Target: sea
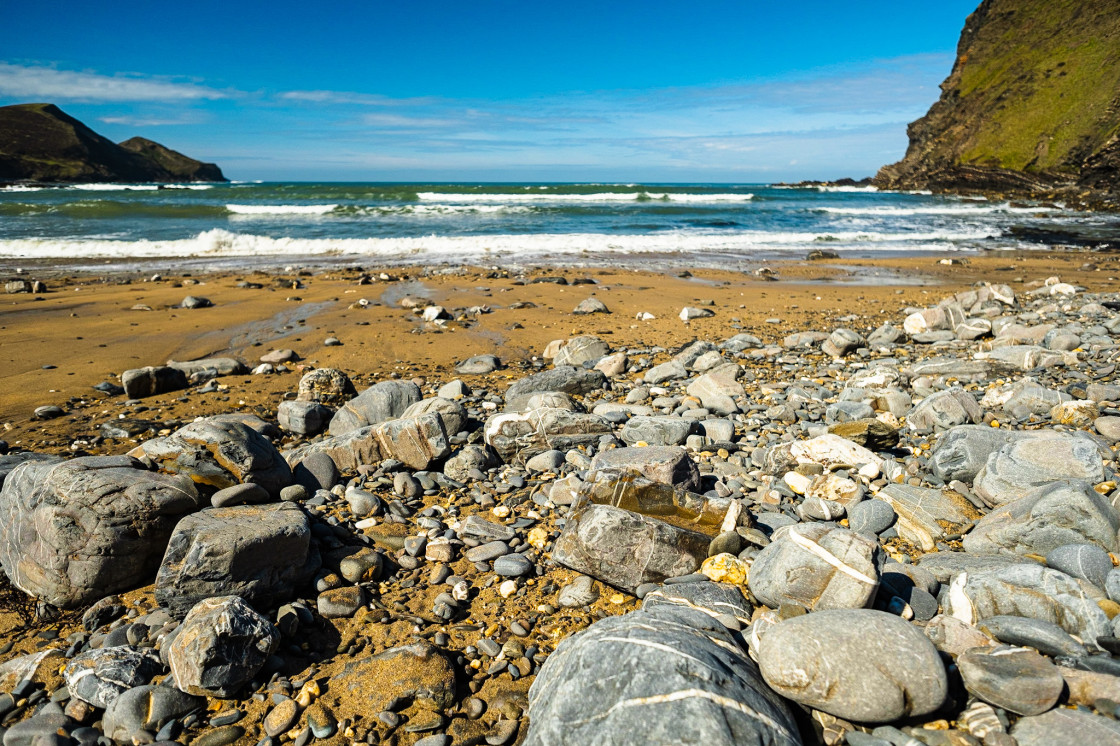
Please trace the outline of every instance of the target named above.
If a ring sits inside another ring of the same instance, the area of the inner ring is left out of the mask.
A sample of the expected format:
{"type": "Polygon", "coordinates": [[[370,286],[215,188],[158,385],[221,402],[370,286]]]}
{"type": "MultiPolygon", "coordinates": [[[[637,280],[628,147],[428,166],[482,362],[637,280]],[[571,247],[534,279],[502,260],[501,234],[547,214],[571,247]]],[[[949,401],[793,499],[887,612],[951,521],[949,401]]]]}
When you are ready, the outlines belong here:
{"type": "Polygon", "coordinates": [[[1117,216],[1078,212],[1057,203],[1025,203],[880,190],[858,186],[796,186],[756,184],[524,184],[306,183],[234,182],[230,183],[160,185],[96,184],[61,187],[12,186],[0,189],[0,262],[33,259],[77,267],[167,262],[199,268],[338,264],[382,266],[406,265],[707,267],[748,270],[777,259],[802,258],[817,248],[852,258],[905,254],[964,254],[1045,247],[1045,237],[1075,231],[1079,236],[1117,235],[1117,216]]]}

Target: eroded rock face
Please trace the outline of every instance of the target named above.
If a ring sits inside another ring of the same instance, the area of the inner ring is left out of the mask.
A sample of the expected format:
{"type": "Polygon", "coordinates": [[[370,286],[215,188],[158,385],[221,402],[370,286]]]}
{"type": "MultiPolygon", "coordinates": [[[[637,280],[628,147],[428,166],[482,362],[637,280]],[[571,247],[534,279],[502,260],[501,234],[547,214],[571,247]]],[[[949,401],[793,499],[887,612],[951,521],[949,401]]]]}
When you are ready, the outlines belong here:
{"type": "Polygon", "coordinates": [[[151,581],[176,523],[184,515],[199,509],[202,500],[193,483],[185,477],[154,473],[129,456],[84,457],[62,462],[31,461],[18,466],[8,477],[0,494],[0,565],[15,586],[58,607],[71,608],[91,603],[109,593],[133,588],[151,581]]]}
{"type": "Polygon", "coordinates": [[[742,651],[727,628],[716,619],[749,619],[749,606],[735,588],[710,584],[685,584],[650,593],[640,611],[601,620],[585,630],[563,640],[544,665],[530,689],[529,729],[524,742],[527,746],[579,746],[596,743],[703,743],[709,746],[752,744],[791,746],[802,743],[787,705],[764,684],[755,665],[742,651]]]}
{"type": "Polygon", "coordinates": [[[139,458],[149,458],[162,472],[184,475],[209,492],[248,482],[256,483],[265,489],[277,500],[280,490],[292,483],[291,470],[277,449],[264,436],[240,421],[205,419],[187,425],[168,436],[146,441],[129,454],[139,458]]]}
{"type": "Polygon", "coordinates": [[[255,611],[238,596],[207,598],[190,610],[177,630],[168,650],[168,663],[178,688],[192,695],[228,697],[250,680],[260,669],[279,644],[280,635],[267,619],[255,611]]]}
{"type": "Polygon", "coordinates": [[[175,616],[183,616],[203,599],[222,596],[236,596],[263,610],[279,605],[293,596],[309,581],[321,564],[318,551],[311,543],[310,525],[302,510],[293,503],[265,504],[205,509],[180,521],[172,535],[156,579],[155,599],[175,616]]]}
{"type": "Polygon", "coordinates": [[[935,647],[920,629],[893,615],[868,609],[846,609],[821,611],[787,620],[768,628],[760,638],[758,656],[761,672],[766,681],[776,692],[797,702],[848,720],[871,723],[892,721],[901,717],[927,714],[937,709],[945,700],[948,687],[946,671],[935,647]]]}

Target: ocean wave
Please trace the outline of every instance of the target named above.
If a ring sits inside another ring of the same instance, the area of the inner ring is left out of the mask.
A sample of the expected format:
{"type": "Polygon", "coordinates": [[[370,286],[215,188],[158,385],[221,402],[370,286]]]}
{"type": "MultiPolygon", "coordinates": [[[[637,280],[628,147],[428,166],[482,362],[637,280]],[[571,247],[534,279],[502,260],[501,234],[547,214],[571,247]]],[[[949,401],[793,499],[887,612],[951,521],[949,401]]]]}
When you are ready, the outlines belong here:
{"type": "Polygon", "coordinates": [[[318,205],[261,205],[227,204],[224,208],[229,212],[236,215],[269,215],[282,214],[305,215],[322,215],[330,213],[338,208],[338,204],[318,205]]]}
{"type": "Polygon", "coordinates": [[[73,258],[299,256],[359,255],[390,259],[445,261],[479,259],[500,255],[510,259],[539,260],[560,255],[658,253],[694,253],[803,250],[827,244],[831,248],[860,248],[866,250],[914,250],[920,248],[954,248],[957,243],[980,241],[998,236],[998,231],[985,230],[900,233],[872,232],[838,232],[828,233],[751,231],[708,233],[696,231],[647,234],[509,234],[485,236],[436,236],[348,239],[272,237],[213,229],[187,239],[122,241],[114,240],[20,239],[0,241],[0,257],[47,258],[63,256],[73,258]]]}
{"type": "Polygon", "coordinates": [[[160,187],[154,184],[127,184],[105,183],[92,183],[90,184],[77,184],[67,185],[63,188],[70,190],[87,191],[157,191],[160,187]]]}
{"type": "Polygon", "coordinates": [[[391,215],[418,216],[437,216],[471,214],[525,214],[534,212],[534,207],[523,205],[494,205],[490,204],[450,205],[443,204],[425,205],[414,205],[386,206],[342,206],[335,211],[342,214],[385,216],[391,215]]]}
{"type": "Polygon", "coordinates": [[[755,195],[744,193],[716,194],[657,192],[612,192],[590,193],[554,193],[536,192],[503,194],[495,193],[417,192],[417,198],[422,201],[441,201],[455,203],[471,203],[475,202],[492,203],[531,201],[576,202],[635,202],[656,201],[702,203],[727,202],[743,202],[752,200],[755,195]]]}

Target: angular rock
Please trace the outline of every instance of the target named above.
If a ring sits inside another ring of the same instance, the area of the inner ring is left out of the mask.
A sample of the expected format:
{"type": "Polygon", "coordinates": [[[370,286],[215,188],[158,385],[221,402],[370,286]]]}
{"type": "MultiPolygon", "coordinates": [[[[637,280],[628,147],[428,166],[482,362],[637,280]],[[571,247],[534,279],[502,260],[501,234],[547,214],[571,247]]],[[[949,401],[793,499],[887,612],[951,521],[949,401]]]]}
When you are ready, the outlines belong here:
{"type": "Polygon", "coordinates": [[[311,543],[310,525],[302,510],[292,503],[206,509],[184,519],[176,526],[156,579],[155,598],[176,617],[181,617],[203,599],[219,596],[236,596],[263,610],[279,605],[293,596],[311,579],[320,566],[319,552],[311,543]]]}
{"type": "Polygon", "coordinates": [[[410,381],[398,381],[392,380],[375,384],[344,404],[336,413],[330,422],[329,431],[332,436],[338,436],[401,416],[408,407],[422,398],[419,387],[410,381]]]}
{"type": "Polygon", "coordinates": [[[418,470],[428,469],[431,465],[447,458],[451,451],[441,417],[433,411],[419,416],[390,420],[377,426],[374,431],[382,456],[397,459],[411,468],[418,470]]]}
{"type": "Polygon", "coordinates": [[[426,414],[430,412],[438,415],[443,424],[445,433],[450,436],[466,430],[468,418],[466,410],[461,403],[439,396],[425,399],[409,406],[401,416],[402,420],[426,414]]]}
{"type": "Polygon", "coordinates": [[[587,363],[594,363],[609,353],[609,347],[605,342],[595,336],[578,336],[568,340],[558,351],[553,360],[554,366],[569,366],[580,367],[587,363]]]}
{"type": "Polygon", "coordinates": [[[369,426],[350,431],[342,435],[324,437],[284,452],[283,456],[293,469],[297,469],[302,462],[313,454],[322,453],[329,457],[334,463],[339,472],[354,472],[362,465],[375,464],[383,460],[376,436],[377,426],[369,426]]]}
{"type": "Polygon", "coordinates": [[[879,567],[882,562],[876,542],[860,534],[822,524],[809,524],[784,527],[771,536],[771,543],[760,552],[751,566],[749,584],[752,594],[760,601],[773,609],[785,604],[803,607],[808,611],[844,608],[860,608],[871,604],[879,587],[879,567]]]}
{"type": "Polygon", "coordinates": [[[274,498],[278,498],[280,490],[292,483],[291,469],[277,450],[265,437],[242,423],[228,420],[203,419],[189,424],[167,436],[146,441],[131,452],[131,456],[149,458],[162,472],[184,475],[196,483],[215,491],[238,484],[252,482],[265,488],[274,498]]]}
{"type": "Polygon", "coordinates": [[[752,661],[741,651],[730,631],[713,618],[718,616],[749,617],[749,607],[736,589],[700,582],[648,594],[643,609],[623,616],[606,618],[563,640],[544,665],[529,691],[529,727],[524,746],[582,746],[586,744],[627,743],[660,744],[701,743],[710,746],[745,744],[792,746],[802,743],[787,705],[765,685],[752,661]]]}
{"type": "Polygon", "coordinates": [[[846,439],[871,451],[889,450],[897,446],[899,439],[898,429],[875,418],[865,418],[852,421],[835,424],[829,427],[828,432],[846,439]]]}
{"type": "Polygon", "coordinates": [[[152,649],[123,645],[90,650],[73,658],[65,668],[64,675],[71,695],[98,708],[107,708],[123,693],[134,687],[148,684],[154,676],[162,672],[163,667],[158,654],[152,649]]]}
{"type": "Polygon", "coordinates": [[[914,544],[926,552],[933,551],[938,543],[952,534],[961,534],[983,516],[968,499],[955,491],[924,488],[901,484],[889,484],[879,492],[878,497],[891,505],[898,517],[897,528],[900,537],[914,544]]]}
{"type": "Polygon", "coordinates": [[[666,381],[684,378],[689,374],[683,363],[676,360],[670,360],[670,361],[651,367],[643,374],[643,378],[646,384],[659,384],[666,381]]]}
{"type": "Polygon", "coordinates": [[[863,337],[850,329],[838,328],[831,333],[821,346],[822,352],[836,358],[844,357],[867,343],[863,337]]]}
{"type": "Polygon", "coordinates": [[[766,457],[766,469],[770,474],[784,473],[791,464],[819,464],[826,467],[837,465],[856,466],[861,475],[872,478],[878,475],[883,464],[883,459],[867,449],[838,435],[830,433],[807,440],[780,444],[771,449],[766,457]]]}
{"type": "Polygon", "coordinates": [[[168,665],[179,689],[197,696],[230,697],[255,675],[279,644],[280,635],[272,625],[238,596],[207,598],[190,610],[177,630],[167,652],[168,665]]]}
{"type": "Polygon", "coordinates": [[[686,390],[689,395],[697,397],[705,408],[718,415],[728,415],[740,411],[736,399],[745,395],[745,390],[738,380],[743,371],[740,365],[729,363],[715,368],[700,376],[688,385],[686,390]]]}
{"type": "Polygon", "coordinates": [[[889,722],[901,717],[928,714],[941,706],[947,695],[948,684],[945,669],[935,647],[918,628],[891,614],[867,609],[840,609],[816,612],[786,620],[768,629],[760,639],[758,651],[761,672],[767,683],[779,694],[807,706],[856,722],[889,722]]]}
{"type": "Polygon", "coordinates": [[[688,490],[697,491],[700,487],[701,482],[698,468],[683,448],[672,446],[652,446],[619,448],[601,451],[592,459],[591,470],[616,478],[628,471],[636,471],[650,480],[682,487],[688,490]]]}
{"type": "Polygon", "coordinates": [[[140,462],[126,456],[77,458],[67,461],[26,461],[9,474],[0,493],[0,565],[14,586],[55,606],[68,608],[91,603],[108,594],[150,582],[178,519],[200,507],[201,499],[193,484],[183,477],[158,474],[145,470],[140,462]]]}
{"type": "Polygon", "coordinates": [[[569,515],[563,530],[553,546],[552,561],[631,593],[640,585],[696,572],[707,556],[710,537],[703,534],[678,528],[658,520],[606,505],[590,504],[569,515]]]}
{"type": "Polygon", "coordinates": [[[1030,491],[1023,497],[1001,505],[982,518],[963,540],[966,551],[979,554],[1037,555],[1044,556],[1064,544],[1093,543],[1110,552],[1120,552],[1120,516],[1107,499],[1098,493],[1086,482],[1068,480],[1044,485],[1030,491]]]}
{"type": "Polygon", "coordinates": [[[1064,681],[1057,667],[1033,649],[998,646],[993,648],[975,648],[958,657],[957,664],[966,688],[972,694],[984,701],[1020,715],[1036,715],[1051,709],[1062,694],[1064,681]]]}
{"type": "Polygon", "coordinates": [[[278,405],[277,418],[279,425],[283,430],[300,435],[315,435],[325,430],[333,414],[330,409],[318,403],[311,401],[283,401],[278,405]]]}

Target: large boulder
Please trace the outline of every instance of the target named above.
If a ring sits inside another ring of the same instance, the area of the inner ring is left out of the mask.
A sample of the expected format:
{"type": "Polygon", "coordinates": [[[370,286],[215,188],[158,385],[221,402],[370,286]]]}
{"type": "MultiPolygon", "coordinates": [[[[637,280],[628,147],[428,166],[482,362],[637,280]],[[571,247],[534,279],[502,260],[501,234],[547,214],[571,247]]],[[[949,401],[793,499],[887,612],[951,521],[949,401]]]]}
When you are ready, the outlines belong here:
{"type": "Polygon", "coordinates": [[[581,367],[586,363],[594,363],[609,353],[609,347],[605,342],[595,336],[585,335],[569,339],[557,352],[553,360],[555,367],[568,366],[581,367]]]}
{"type": "Polygon", "coordinates": [[[337,405],[349,400],[357,395],[355,388],[346,373],[338,369],[330,368],[319,368],[306,373],[299,382],[296,400],[306,402],[315,402],[327,405],[337,405]]]}
{"type": "Polygon", "coordinates": [[[939,436],[931,453],[930,464],[933,473],[946,482],[957,480],[964,482],[972,482],[977,474],[985,465],[989,456],[1004,446],[1021,439],[1034,437],[1033,433],[1002,428],[994,428],[984,425],[960,425],[950,429],[939,436]]]}
{"type": "Polygon", "coordinates": [[[749,619],[751,609],[737,589],[713,584],[691,584],[661,589],[646,596],[642,610],[601,620],[584,630],[563,640],[544,665],[529,690],[529,730],[523,742],[526,746],[575,746],[631,743],[654,744],[702,743],[708,746],[734,746],[740,744],[799,745],[801,740],[787,704],[764,684],[755,665],[742,651],[732,633],[715,618],[749,619]]]}
{"type": "Polygon", "coordinates": [[[180,369],[169,366],[150,366],[141,368],[126,370],[121,376],[121,380],[126,396],[130,399],[138,399],[187,388],[189,384],[187,375],[180,369]]]}
{"type": "Polygon", "coordinates": [[[751,591],[758,600],[774,609],[784,605],[800,606],[808,611],[843,608],[858,608],[871,605],[879,586],[879,571],[882,561],[877,542],[867,536],[824,524],[784,526],[773,534],[771,543],[762,550],[751,565],[749,583],[751,591]]]}
{"type": "Polygon", "coordinates": [[[381,423],[402,415],[409,406],[421,400],[421,392],[418,386],[410,381],[385,381],[374,385],[346,403],[336,413],[330,422],[329,431],[332,436],[342,435],[354,430],[381,423]]]}
{"type": "Polygon", "coordinates": [[[1120,515],[1107,499],[1095,491],[1090,484],[1080,481],[1061,481],[1035,488],[1019,499],[1000,505],[981,519],[962,541],[967,552],[982,554],[1036,555],[1044,556],[1057,547],[1068,544],[1093,543],[1110,552],[1120,552],[1120,515]]]}
{"type": "Polygon", "coordinates": [[[359,466],[379,463],[382,458],[379,444],[376,435],[377,426],[372,425],[335,436],[325,436],[283,452],[284,457],[294,471],[302,462],[313,454],[322,453],[331,459],[340,473],[356,471],[359,466]]]}
{"type": "Polygon", "coordinates": [[[1036,487],[1052,482],[1069,479],[1084,480],[1094,483],[1105,481],[1105,472],[1101,455],[1095,442],[1088,436],[1060,433],[1047,436],[1015,440],[991,454],[975,479],[974,491],[989,506],[1001,505],[1023,497],[1036,487]]]}
{"type": "Polygon", "coordinates": [[[29,460],[11,472],[0,491],[0,564],[13,585],[56,606],[69,608],[91,603],[113,592],[130,589],[151,581],[178,519],[200,508],[201,496],[188,478],[148,472],[139,461],[126,456],[83,457],[61,462],[29,460]]]}
{"type": "Polygon", "coordinates": [[[438,415],[447,434],[453,436],[466,429],[468,418],[466,410],[459,402],[439,396],[430,398],[424,399],[409,406],[401,415],[402,419],[420,416],[432,412],[438,415]]]}
{"type": "Polygon", "coordinates": [[[255,430],[240,422],[225,420],[202,419],[187,425],[168,436],[146,441],[128,454],[138,458],[148,458],[163,472],[184,475],[211,492],[244,483],[253,483],[265,488],[274,499],[278,499],[280,491],[292,482],[291,470],[279,452],[271,442],[255,430]]]}
{"type": "Polygon", "coordinates": [[[925,715],[939,708],[947,697],[948,683],[945,668],[934,645],[919,628],[891,614],[867,609],[844,609],[822,611],[789,619],[769,628],[760,636],[757,653],[761,672],[767,683],[778,693],[799,703],[844,719],[860,722],[889,722],[903,717],[925,715]]]}
{"type": "Polygon", "coordinates": [[[982,419],[983,413],[976,401],[970,394],[958,387],[932,394],[924,399],[911,410],[907,416],[907,424],[914,430],[934,430],[939,431],[967,423],[978,424],[982,419]]]}
{"type": "Polygon", "coordinates": [[[433,463],[441,462],[449,456],[451,451],[441,417],[435,412],[429,412],[417,416],[390,420],[382,423],[373,430],[382,456],[388,458],[393,458],[416,470],[428,469],[433,463]]]}
{"type": "Polygon", "coordinates": [[[743,372],[741,366],[733,363],[727,363],[703,374],[690,383],[686,390],[689,395],[697,397],[705,408],[719,415],[728,415],[738,411],[738,398],[745,396],[745,388],[737,381],[743,372]]]}
{"type": "Polygon", "coordinates": [[[156,578],[155,599],[177,617],[181,617],[203,599],[220,596],[238,596],[260,609],[269,609],[290,599],[310,580],[321,564],[318,551],[312,543],[310,525],[302,510],[293,503],[208,508],[185,518],[176,526],[156,578]]]}
{"type": "Polygon", "coordinates": [[[607,505],[590,504],[570,514],[552,552],[552,559],[562,565],[631,593],[640,585],[696,572],[707,555],[711,538],[705,534],[676,527],[656,519],[607,505]]]}
{"type": "Polygon", "coordinates": [[[255,676],[279,644],[280,634],[266,618],[255,611],[238,596],[205,599],[192,608],[175,632],[168,648],[167,660],[177,687],[186,693],[198,696],[229,697],[255,676]]]}
{"type": "Polygon", "coordinates": [[[524,461],[540,453],[550,450],[567,451],[580,446],[597,445],[601,437],[611,434],[613,429],[609,421],[598,415],[576,412],[554,407],[544,407],[521,413],[505,413],[492,416],[487,420],[484,430],[485,441],[505,462],[524,461]]]}

